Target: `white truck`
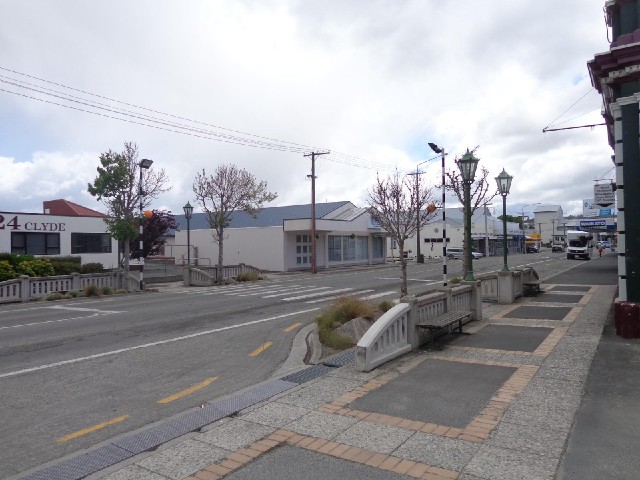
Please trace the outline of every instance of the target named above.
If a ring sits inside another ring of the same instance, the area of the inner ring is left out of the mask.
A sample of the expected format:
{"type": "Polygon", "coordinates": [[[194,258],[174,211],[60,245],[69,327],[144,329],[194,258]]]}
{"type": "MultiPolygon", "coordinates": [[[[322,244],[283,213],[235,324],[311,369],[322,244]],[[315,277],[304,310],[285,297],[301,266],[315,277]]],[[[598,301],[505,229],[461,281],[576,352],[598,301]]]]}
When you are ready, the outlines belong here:
{"type": "Polygon", "coordinates": [[[566,231],[567,245],[566,251],[567,259],[580,258],[587,260],[591,258],[594,246],[593,236],[591,233],[583,231],[566,231]]]}

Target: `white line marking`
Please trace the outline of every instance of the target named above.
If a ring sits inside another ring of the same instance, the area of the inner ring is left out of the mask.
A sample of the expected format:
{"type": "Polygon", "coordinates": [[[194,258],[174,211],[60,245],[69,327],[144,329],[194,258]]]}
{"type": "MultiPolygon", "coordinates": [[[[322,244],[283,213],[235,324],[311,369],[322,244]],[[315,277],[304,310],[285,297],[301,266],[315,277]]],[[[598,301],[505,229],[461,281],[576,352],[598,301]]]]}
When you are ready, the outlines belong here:
{"type": "MultiPolygon", "coordinates": [[[[352,288],[343,288],[341,289],[333,290],[321,292],[318,292],[310,294],[293,297],[283,298],[285,299],[281,299],[285,301],[290,301],[316,297],[325,295],[329,294],[333,294],[343,292],[352,291],[352,288]]],[[[324,287],[327,288],[329,287],[324,287]]]]}
{"type": "Polygon", "coordinates": [[[82,312],[91,312],[104,313],[113,314],[118,313],[122,313],[124,312],[118,311],[113,311],[103,310],[91,308],[73,307],[61,306],[51,306],[50,309],[68,310],[82,312]]]}
{"type": "Polygon", "coordinates": [[[97,312],[90,315],[63,319],[51,320],[39,322],[35,322],[24,324],[0,327],[0,330],[13,328],[17,328],[31,326],[47,324],[52,323],[57,323],[75,320],[90,318],[98,316],[110,314],[108,313],[104,313],[102,314],[97,312]]]}
{"type": "Polygon", "coordinates": [[[84,357],[76,358],[35,367],[0,374],[0,378],[13,377],[22,374],[80,362],[118,354],[135,350],[166,344],[219,332],[257,324],[319,310],[318,307],[290,313],[230,326],[201,332],[169,339],[116,350],[104,352],[84,357]]]}
{"type": "Polygon", "coordinates": [[[397,291],[385,291],[387,292],[383,292],[363,297],[360,297],[361,300],[369,300],[398,293],[397,291]]]}
{"type": "MultiPolygon", "coordinates": [[[[299,292],[291,292],[289,291],[282,293],[270,295],[267,295],[261,298],[273,298],[288,295],[295,293],[301,293],[306,291],[321,290],[325,290],[331,287],[312,287],[306,288],[302,289],[297,291],[299,292]]],[[[325,293],[329,293],[331,292],[327,292],[325,293]]]]}
{"type": "MultiPolygon", "coordinates": [[[[310,304],[317,303],[325,301],[333,300],[341,297],[341,295],[333,295],[335,296],[325,297],[318,299],[305,302],[305,303],[310,304]]],[[[353,296],[357,295],[374,291],[375,290],[364,290],[360,291],[354,292],[349,292],[348,296],[353,296]]]]}

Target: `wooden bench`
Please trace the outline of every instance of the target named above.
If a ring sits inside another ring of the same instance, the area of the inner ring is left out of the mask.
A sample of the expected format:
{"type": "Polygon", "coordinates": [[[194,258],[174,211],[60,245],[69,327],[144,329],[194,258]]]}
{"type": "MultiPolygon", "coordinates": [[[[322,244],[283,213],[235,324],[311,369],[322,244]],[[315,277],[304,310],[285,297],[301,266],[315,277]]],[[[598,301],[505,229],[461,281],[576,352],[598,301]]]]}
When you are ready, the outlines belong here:
{"type": "Polygon", "coordinates": [[[541,292],[540,287],[542,280],[538,279],[534,279],[523,283],[523,296],[535,296],[541,292]]]}
{"type": "Polygon", "coordinates": [[[464,319],[470,317],[473,313],[470,311],[450,311],[436,317],[418,322],[417,327],[424,328],[431,330],[438,330],[458,323],[457,329],[462,333],[462,323],[464,319]]]}

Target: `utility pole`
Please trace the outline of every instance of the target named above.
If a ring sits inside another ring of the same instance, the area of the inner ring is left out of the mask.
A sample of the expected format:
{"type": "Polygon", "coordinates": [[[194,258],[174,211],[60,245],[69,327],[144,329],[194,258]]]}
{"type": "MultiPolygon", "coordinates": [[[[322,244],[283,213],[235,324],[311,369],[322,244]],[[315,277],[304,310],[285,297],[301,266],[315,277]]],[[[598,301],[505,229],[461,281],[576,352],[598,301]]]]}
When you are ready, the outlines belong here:
{"type": "Polygon", "coordinates": [[[416,263],[421,263],[421,245],[420,240],[421,218],[421,210],[420,197],[421,197],[419,189],[419,175],[425,172],[420,172],[418,168],[421,164],[428,162],[430,160],[426,160],[416,165],[416,173],[410,173],[407,175],[415,175],[416,179],[416,199],[417,221],[416,239],[417,243],[416,252],[416,263]]]}
{"type": "Polygon", "coordinates": [[[311,167],[311,175],[307,176],[311,178],[312,186],[311,197],[312,195],[311,230],[311,238],[312,248],[311,260],[312,274],[317,274],[316,257],[316,226],[315,203],[315,160],[317,156],[328,154],[331,152],[328,150],[320,152],[311,152],[307,154],[304,154],[304,157],[311,157],[312,162],[311,167]]]}

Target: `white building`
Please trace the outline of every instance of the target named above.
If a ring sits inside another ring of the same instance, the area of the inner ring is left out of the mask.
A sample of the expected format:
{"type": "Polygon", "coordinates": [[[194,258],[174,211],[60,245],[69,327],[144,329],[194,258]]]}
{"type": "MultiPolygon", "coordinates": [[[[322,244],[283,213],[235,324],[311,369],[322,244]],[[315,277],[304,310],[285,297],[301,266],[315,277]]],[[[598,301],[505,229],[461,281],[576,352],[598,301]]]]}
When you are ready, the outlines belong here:
{"type": "MultiPolygon", "coordinates": [[[[487,255],[501,255],[503,246],[502,242],[503,228],[503,222],[492,215],[488,208],[478,208],[472,216],[471,229],[474,250],[487,255]]],[[[441,209],[438,209],[430,223],[424,226],[420,232],[420,253],[426,258],[438,258],[442,256],[443,228],[441,209]]],[[[447,248],[453,247],[462,248],[464,240],[464,218],[461,207],[446,208],[446,226],[447,248]]],[[[508,251],[513,252],[520,251],[522,244],[522,231],[517,223],[507,222],[507,229],[508,251]]],[[[413,236],[405,242],[405,250],[411,250],[410,256],[417,256],[417,237],[413,236]]],[[[399,253],[393,241],[389,241],[388,256],[398,257],[399,253]]]]}
{"type": "Polygon", "coordinates": [[[558,205],[544,205],[534,208],[534,231],[540,235],[542,243],[552,243],[555,237],[562,235],[559,230],[564,221],[562,207],[558,205]]]}
{"type": "MultiPolygon", "coordinates": [[[[223,253],[225,266],[243,263],[267,271],[293,271],[311,268],[312,231],[311,220],[311,204],[263,208],[255,218],[243,212],[234,212],[228,226],[224,231],[223,253]]],[[[347,201],[316,204],[316,265],[319,270],[347,265],[384,263],[387,241],[384,230],[373,223],[365,208],[360,208],[347,201]]],[[[194,213],[190,223],[191,264],[208,266],[217,264],[218,246],[213,240],[206,213],[194,213]]],[[[180,227],[173,239],[168,238],[164,253],[175,258],[178,263],[187,261],[187,222],[184,215],[175,215],[180,227]]]]}
{"type": "Polygon", "coordinates": [[[107,233],[104,214],[65,200],[43,201],[43,213],[0,212],[0,252],[19,254],[28,254],[36,256],[61,256],[76,255],[81,257],[82,263],[99,262],[106,268],[116,268],[118,263],[117,254],[117,242],[107,233]]]}

